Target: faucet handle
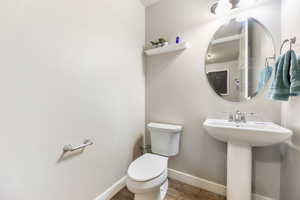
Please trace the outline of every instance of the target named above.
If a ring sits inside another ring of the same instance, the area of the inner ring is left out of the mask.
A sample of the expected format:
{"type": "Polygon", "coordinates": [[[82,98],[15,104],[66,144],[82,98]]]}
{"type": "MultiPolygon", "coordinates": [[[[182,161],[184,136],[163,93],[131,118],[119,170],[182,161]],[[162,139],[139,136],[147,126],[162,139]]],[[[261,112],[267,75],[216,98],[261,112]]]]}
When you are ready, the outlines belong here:
{"type": "Polygon", "coordinates": [[[255,121],[260,120],[264,121],[264,120],[259,118],[261,117],[260,114],[253,112],[246,112],[247,119],[248,117],[250,120],[254,120],[255,121]]]}
{"type": "Polygon", "coordinates": [[[245,115],[248,116],[258,116],[258,114],[253,112],[245,112],[245,115]]]}

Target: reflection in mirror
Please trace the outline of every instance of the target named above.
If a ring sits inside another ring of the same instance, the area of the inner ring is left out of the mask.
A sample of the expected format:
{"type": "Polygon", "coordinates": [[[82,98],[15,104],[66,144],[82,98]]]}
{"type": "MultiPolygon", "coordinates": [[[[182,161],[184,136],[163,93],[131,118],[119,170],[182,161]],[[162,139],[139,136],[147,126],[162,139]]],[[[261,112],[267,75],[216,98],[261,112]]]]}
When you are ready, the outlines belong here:
{"type": "Polygon", "coordinates": [[[251,99],[264,89],[268,82],[272,74],[275,57],[275,50],[273,40],[270,33],[268,31],[263,25],[253,18],[250,18],[243,22],[239,22],[234,19],[228,24],[221,26],[214,35],[212,40],[209,45],[206,57],[206,72],[209,83],[215,92],[224,99],[234,102],[239,102],[251,99]]]}

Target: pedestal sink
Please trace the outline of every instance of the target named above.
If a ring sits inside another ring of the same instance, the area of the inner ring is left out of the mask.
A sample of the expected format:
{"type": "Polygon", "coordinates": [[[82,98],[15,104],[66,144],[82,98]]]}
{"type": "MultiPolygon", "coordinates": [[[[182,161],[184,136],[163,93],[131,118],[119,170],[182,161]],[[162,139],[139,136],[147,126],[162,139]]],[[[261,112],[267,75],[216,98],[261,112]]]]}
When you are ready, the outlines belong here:
{"type": "Polygon", "coordinates": [[[291,130],[282,127],[271,122],[248,122],[244,123],[230,122],[226,120],[212,119],[207,119],[203,124],[209,135],[218,140],[228,143],[227,154],[227,200],[251,200],[252,164],[252,147],[259,147],[268,146],[280,143],[290,139],[293,134],[291,130]]]}

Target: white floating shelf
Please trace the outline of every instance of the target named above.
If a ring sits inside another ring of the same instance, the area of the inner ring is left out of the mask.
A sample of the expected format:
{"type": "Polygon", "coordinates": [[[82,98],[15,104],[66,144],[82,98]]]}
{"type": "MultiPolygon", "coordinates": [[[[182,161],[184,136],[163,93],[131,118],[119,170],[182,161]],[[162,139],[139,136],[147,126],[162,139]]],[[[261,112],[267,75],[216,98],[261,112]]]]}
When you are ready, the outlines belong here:
{"type": "Polygon", "coordinates": [[[163,54],[167,53],[172,52],[183,50],[188,48],[188,43],[186,42],[182,42],[178,44],[170,44],[166,46],[152,49],[146,50],[145,49],[145,54],[148,56],[163,54]]]}

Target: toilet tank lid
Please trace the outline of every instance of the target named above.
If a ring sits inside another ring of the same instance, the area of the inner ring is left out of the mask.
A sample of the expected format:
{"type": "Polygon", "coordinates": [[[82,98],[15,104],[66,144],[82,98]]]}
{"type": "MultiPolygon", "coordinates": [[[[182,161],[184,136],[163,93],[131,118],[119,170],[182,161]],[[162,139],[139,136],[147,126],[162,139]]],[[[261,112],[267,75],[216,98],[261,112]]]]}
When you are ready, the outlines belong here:
{"type": "Polygon", "coordinates": [[[128,169],[127,173],[128,177],[135,181],[140,182],[144,182],[155,178],[159,176],[166,170],[167,170],[168,158],[166,157],[147,153],[132,162],[128,169]]]}
{"type": "Polygon", "coordinates": [[[152,122],[148,124],[147,127],[149,128],[153,128],[165,130],[167,131],[178,132],[182,131],[183,127],[184,126],[178,125],[168,124],[158,123],[154,123],[152,122]]]}

